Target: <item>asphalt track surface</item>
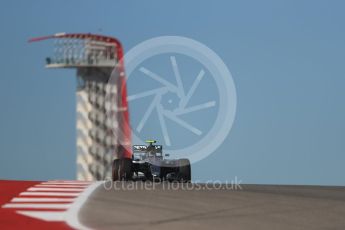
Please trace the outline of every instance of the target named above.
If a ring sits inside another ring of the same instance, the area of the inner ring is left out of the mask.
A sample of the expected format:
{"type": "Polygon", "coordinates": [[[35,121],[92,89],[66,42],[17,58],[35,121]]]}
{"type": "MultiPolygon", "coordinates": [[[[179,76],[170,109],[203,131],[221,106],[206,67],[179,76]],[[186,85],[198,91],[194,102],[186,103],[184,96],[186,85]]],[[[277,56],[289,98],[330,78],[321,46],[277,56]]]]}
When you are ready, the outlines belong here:
{"type": "Polygon", "coordinates": [[[171,187],[167,184],[156,184],[154,190],[152,184],[145,188],[143,182],[121,182],[110,188],[109,184],[105,186],[101,185],[91,195],[79,213],[79,220],[85,226],[96,229],[196,229],[200,230],[207,229],[316,229],[345,229],[345,187],[294,186],[242,185],[242,189],[226,188],[219,189],[219,187],[211,189],[205,185],[195,184],[193,189],[171,187]],[[133,189],[134,184],[137,188],[133,189]]]}

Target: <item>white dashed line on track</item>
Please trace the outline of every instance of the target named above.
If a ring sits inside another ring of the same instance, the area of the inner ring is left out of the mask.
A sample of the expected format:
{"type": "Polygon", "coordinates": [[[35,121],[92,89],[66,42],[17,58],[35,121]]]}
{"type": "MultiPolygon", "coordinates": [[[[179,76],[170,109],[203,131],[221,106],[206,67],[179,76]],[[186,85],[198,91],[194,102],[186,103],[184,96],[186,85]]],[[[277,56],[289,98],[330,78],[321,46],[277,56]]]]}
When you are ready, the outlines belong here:
{"type": "Polygon", "coordinates": [[[16,197],[11,200],[11,202],[72,202],[76,199],[72,198],[26,198],[16,197]]]}
{"type": "Polygon", "coordinates": [[[72,192],[80,192],[84,190],[85,189],[77,188],[56,188],[58,187],[50,188],[45,188],[37,187],[34,187],[30,188],[26,191],[55,191],[72,192]]]}

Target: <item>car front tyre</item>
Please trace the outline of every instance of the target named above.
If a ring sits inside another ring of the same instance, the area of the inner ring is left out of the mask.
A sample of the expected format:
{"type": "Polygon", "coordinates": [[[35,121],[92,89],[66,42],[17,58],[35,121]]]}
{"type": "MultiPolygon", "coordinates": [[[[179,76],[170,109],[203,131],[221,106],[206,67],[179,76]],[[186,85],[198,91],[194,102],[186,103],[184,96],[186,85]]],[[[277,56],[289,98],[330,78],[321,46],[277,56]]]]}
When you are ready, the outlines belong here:
{"type": "Polygon", "coordinates": [[[181,182],[191,182],[191,168],[190,161],[187,159],[179,159],[178,179],[181,182]]]}

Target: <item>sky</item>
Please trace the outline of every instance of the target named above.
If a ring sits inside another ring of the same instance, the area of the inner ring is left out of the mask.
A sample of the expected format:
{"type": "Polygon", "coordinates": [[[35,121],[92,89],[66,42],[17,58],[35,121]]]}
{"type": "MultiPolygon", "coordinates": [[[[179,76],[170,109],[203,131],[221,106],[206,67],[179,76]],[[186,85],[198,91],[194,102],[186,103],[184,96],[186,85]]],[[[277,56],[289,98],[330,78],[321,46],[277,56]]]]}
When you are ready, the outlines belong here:
{"type": "MultiPolygon", "coordinates": [[[[50,70],[44,68],[44,58],[52,52],[52,45],[48,42],[30,44],[26,41],[32,37],[64,32],[99,33],[116,37],[121,41],[126,52],[142,42],[159,36],[182,36],[198,41],[213,50],[223,61],[232,74],[237,96],[236,115],[232,128],[222,144],[208,157],[192,165],[193,180],[213,180],[230,181],[236,177],[244,183],[275,184],[345,185],[345,173],[343,165],[345,161],[345,89],[345,49],[344,12],[345,2],[340,0],[325,1],[321,0],[205,1],[152,1],[93,1],[89,0],[35,1],[14,0],[0,2],[0,23],[1,27],[0,58],[1,67],[0,86],[0,179],[46,180],[51,179],[74,179],[76,170],[75,161],[76,143],[75,116],[75,96],[76,82],[74,70],[50,70]]],[[[149,59],[146,66],[166,72],[161,63],[165,60],[169,61],[169,56],[163,56],[155,62],[149,59]]],[[[198,70],[181,65],[188,76],[195,77],[198,70]]],[[[141,91],[129,80],[129,93],[141,91]]],[[[130,119],[136,125],[140,116],[136,113],[130,119]]],[[[188,63],[176,54],[176,61],[188,63]]],[[[179,130],[173,130],[172,135],[179,136],[179,130]]],[[[186,84],[191,83],[193,78],[185,78],[186,84]]],[[[187,141],[196,141],[191,137],[187,141]]],[[[139,107],[130,108],[134,111],[139,107]]]]}

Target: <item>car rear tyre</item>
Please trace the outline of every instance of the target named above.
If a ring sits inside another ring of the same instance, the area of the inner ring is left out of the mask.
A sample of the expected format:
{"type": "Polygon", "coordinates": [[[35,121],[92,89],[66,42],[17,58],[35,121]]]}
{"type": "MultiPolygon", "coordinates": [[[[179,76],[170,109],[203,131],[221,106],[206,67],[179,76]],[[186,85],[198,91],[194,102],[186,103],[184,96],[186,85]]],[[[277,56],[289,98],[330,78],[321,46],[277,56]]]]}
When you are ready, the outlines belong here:
{"type": "Polygon", "coordinates": [[[116,159],[113,161],[112,170],[112,179],[113,181],[128,180],[132,179],[132,160],[130,159],[125,158],[121,159],[116,159]]]}

